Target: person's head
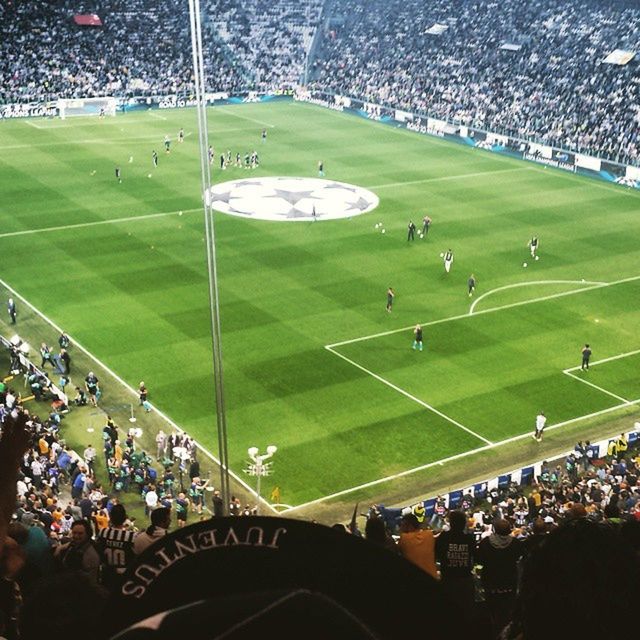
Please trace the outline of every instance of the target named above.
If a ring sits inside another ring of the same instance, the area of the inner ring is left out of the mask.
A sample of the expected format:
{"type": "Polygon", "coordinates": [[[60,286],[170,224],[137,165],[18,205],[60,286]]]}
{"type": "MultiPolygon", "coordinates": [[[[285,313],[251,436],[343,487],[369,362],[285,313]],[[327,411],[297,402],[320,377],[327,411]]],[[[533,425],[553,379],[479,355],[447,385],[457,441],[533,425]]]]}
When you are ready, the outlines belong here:
{"type": "Polygon", "coordinates": [[[495,534],[504,536],[510,534],[511,530],[511,526],[508,520],[503,519],[499,519],[495,521],[493,526],[495,534]]]}
{"type": "Polygon", "coordinates": [[[419,529],[419,522],[415,514],[409,513],[402,516],[400,527],[400,532],[405,533],[416,531],[419,529]]]}
{"type": "Polygon", "coordinates": [[[85,520],[80,520],[73,523],[71,530],[71,538],[72,542],[75,546],[79,546],[91,540],[92,534],[91,524],[85,520]]]}
{"type": "Polygon", "coordinates": [[[585,345],[585,348],[589,348],[589,344],[587,342],[585,345]]]}
{"type": "Polygon", "coordinates": [[[587,512],[585,506],[581,503],[577,502],[572,505],[568,512],[568,517],[571,519],[578,519],[587,517],[587,512]]]}
{"type": "Polygon", "coordinates": [[[604,509],[604,513],[605,517],[609,519],[614,518],[620,518],[620,508],[613,502],[606,505],[604,509]]]}
{"type": "Polygon", "coordinates": [[[381,518],[373,516],[368,519],[365,526],[365,538],[370,541],[377,544],[384,544],[387,539],[387,533],[384,521],[381,518]]]}
{"type": "Polygon", "coordinates": [[[533,523],[532,531],[534,535],[542,535],[546,534],[547,530],[547,525],[543,518],[536,518],[533,523]]]}
{"type": "Polygon", "coordinates": [[[458,510],[454,510],[448,514],[448,518],[450,526],[452,532],[458,533],[463,532],[466,526],[466,516],[462,511],[458,510]]]}
{"type": "Polygon", "coordinates": [[[164,507],[158,507],[151,512],[151,522],[152,526],[157,528],[168,529],[170,525],[171,521],[171,512],[170,508],[164,507]]]}
{"type": "Polygon", "coordinates": [[[24,545],[28,540],[29,534],[28,529],[23,523],[19,522],[12,522],[8,528],[8,535],[20,545],[24,545]]]}
{"type": "Polygon", "coordinates": [[[110,524],[116,527],[123,526],[127,520],[127,516],[125,507],[121,504],[116,504],[111,508],[110,517],[110,524]]]}
{"type": "Polygon", "coordinates": [[[13,579],[20,573],[26,562],[25,553],[16,541],[12,538],[7,536],[4,541],[3,547],[0,553],[0,578],[13,579]]]}

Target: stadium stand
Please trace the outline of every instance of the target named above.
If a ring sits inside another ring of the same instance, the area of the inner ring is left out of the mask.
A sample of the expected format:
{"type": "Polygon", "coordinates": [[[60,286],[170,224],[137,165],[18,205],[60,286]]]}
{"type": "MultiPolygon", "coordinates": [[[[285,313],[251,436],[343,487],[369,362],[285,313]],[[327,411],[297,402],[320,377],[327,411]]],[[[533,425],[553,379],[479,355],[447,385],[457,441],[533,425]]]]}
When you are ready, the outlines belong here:
{"type": "Polygon", "coordinates": [[[252,0],[242,3],[237,3],[230,0],[214,0],[206,6],[213,31],[229,50],[235,60],[239,61],[246,77],[252,78],[251,86],[254,90],[267,91],[277,88],[294,88],[300,84],[304,71],[304,65],[320,20],[323,4],[322,0],[316,0],[271,2],[263,0],[252,0]]]}
{"type": "MultiPolygon", "coordinates": [[[[146,0],[105,0],[101,2],[81,4],[72,0],[54,3],[33,3],[16,1],[0,5],[0,25],[3,35],[0,45],[0,74],[3,78],[0,99],[2,103],[106,95],[131,96],[190,92],[193,88],[191,46],[187,5],[176,0],[153,2],[146,0]],[[76,13],[95,13],[102,17],[103,27],[77,26],[72,19],[76,13]]],[[[240,77],[227,63],[219,46],[210,41],[207,53],[208,77],[212,79],[214,90],[233,91],[240,89],[240,77]]]]}
{"type": "Polygon", "coordinates": [[[635,163],[639,161],[640,86],[637,62],[624,65],[604,64],[603,59],[616,48],[636,52],[640,47],[640,16],[637,4],[548,0],[518,0],[507,3],[460,0],[438,0],[426,4],[416,0],[374,0],[365,4],[351,0],[335,0],[320,57],[314,62],[315,88],[422,113],[516,137],[529,139],[618,161],[635,163]]]}
{"type": "MultiPolygon", "coordinates": [[[[625,64],[605,64],[605,56],[617,49],[634,53],[640,49],[639,8],[630,2],[524,0],[498,5],[489,1],[441,0],[425,5],[417,0],[374,0],[365,5],[354,0],[321,0],[235,3],[230,0],[206,0],[202,3],[206,69],[210,91],[268,91],[296,87],[304,78],[310,51],[318,53],[311,62],[312,88],[347,95],[588,154],[636,165],[640,159],[640,84],[636,58],[625,64]]],[[[0,43],[1,103],[76,97],[187,94],[192,91],[189,21],[185,5],[175,0],[111,0],[80,4],[71,0],[36,5],[17,0],[0,6],[0,25],[5,36],[0,43]],[[103,27],[76,26],[71,17],[78,12],[102,15],[103,27]]]]}

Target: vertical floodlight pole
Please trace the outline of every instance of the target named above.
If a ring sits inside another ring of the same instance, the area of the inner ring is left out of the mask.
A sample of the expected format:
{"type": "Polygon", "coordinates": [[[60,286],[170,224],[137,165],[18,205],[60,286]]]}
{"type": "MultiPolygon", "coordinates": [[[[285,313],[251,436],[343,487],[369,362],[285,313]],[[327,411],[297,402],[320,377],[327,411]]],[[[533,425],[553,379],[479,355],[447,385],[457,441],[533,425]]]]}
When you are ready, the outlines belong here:
{"type": "Polygon", "coordinates": [[[223,370],[220,321],[213,212],[210,197],[211,177],[208,159],[208,134],[206,104],[206,90],[205,85],[199,0],[188,0],[190,17],[191,37],[197,110],[199,143],[207,257],[211,327],[218,442],[221,477],[220,482],[220,491],[223,502],[224,515],[228,515],[230,494],[226,418],[224,399],[223,370]]]}

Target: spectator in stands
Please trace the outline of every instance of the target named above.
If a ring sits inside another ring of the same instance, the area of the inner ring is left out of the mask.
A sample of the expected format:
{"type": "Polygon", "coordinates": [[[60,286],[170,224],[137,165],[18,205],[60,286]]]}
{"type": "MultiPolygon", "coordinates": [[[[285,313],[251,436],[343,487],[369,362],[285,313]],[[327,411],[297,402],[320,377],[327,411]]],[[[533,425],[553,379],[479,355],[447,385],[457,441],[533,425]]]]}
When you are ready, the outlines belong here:
{"type": "Polygon", "coordinates": [[[513,612],[515,601],[518,579],[517,566],[523,551],[521,542],[511,535],[511,524],[506,520],[502,519],[496,521],[493,526],[494,533],[488,537],[483,539],[478,546],[476,560],[482,567],[481,578],[489,611],[491,615],[494,637],[498,635],[509,621],[513,612]]]}
{"type": "Polygon", "coordinates": [[[434,578],[438,578],[437,569],[435,559],[435,540],[433,531],[429,529],[421,529],[417,517],[412,512],[402,517],[400,528],[400,537],[398,545],[401,553],[406,559],[412,562],[434,578]]]}
{"type": "Polygon", "coordinates": [[[467,520],[463,511],[455,510],[448,513],[449,530],[441,532],[436,540],[436,558],[439,563],[443,588],[451,600],[459,604],[461,614],[471,617],[474,608],[475,596],[475,589],[472,574],[476,546],[473,534],[467,532],[467,520]]]}
{"type": "Polygon", "coordinates": [[[98,571],[100,564],[100,558],[92,542],[92,531],[91,524],[85,520],[72,523],[71,532],[71,541],[65,544],[58,546],[55,550],[55,556],[63,569],[69,571],[80,571],[86,574],[90,578],[92,582],[97,583],[98,577],[98,571]]]}
{"type": "Polygon", "coordinates": [[[134,553],[134,532],[128,520],[127,514],[124,506],[116,503],[111,510],[109,517],[109,526],[101,529],[96,538],[96,545],[101,559],[101,583],[112,592],[119,584],[122,576],[133,559],[134,553]]]}
{"type": "Polygon", "coordinates": [[[365,526],[365,539],[372,543],[396,554],[400,553],[398,546],[393,538],[387,529],[383,519],[375,516],[373,516],[368,518],[365,526]]]}
{"type": "Polygon", "coordinates": [[[0,635],[8,640],[19,640],[19,622],[22,605],[22,598],[20,586],[17,579],[25,564],[25,555],[17,542],[6,536],[0,558],[0,635]]]}
{"type": "Polygon", "coordinates": [[[138,534],[134,540],[134,551],[136,555],[140,555],[148,547],[161,538],[166,535],[171,523],[171,509],[163,507],[157,507],[151,514],[151,525],[144,531],[138,534]]]}

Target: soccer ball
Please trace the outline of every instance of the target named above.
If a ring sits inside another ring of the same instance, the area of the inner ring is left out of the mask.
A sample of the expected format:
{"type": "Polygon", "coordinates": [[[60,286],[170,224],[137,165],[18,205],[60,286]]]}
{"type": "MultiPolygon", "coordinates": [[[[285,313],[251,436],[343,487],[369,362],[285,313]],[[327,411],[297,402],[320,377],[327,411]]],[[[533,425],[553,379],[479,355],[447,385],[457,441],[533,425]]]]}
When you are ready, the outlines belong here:
{"type": "Polygon", "coordinates": [[[443,258],[444,257],[444,253],[440,253],[440,258],[443,258]]]}
{"type": "Polygon", "coordinates": [[[130,156],[129,159],[129,163],[132,163],[133,161],[133,156],[130,156]]]}
{"type": "Polygon", "coordinates": [[[152,174],[148,174],[148,178],[151,178],[152,176],[152,174]]]}
{"type": "Polygon", "coordinates": [[[425,236],[421,233],[420,232],[419,236],[421,239],[425,236]]]}
{"type": "Polygon", "coordinates": [[[528,265],[525,261],[523,264],[523,268],[524,267],[526,268],[528,265]]]}
{"type": "Polygon", "coordinates": [[[378,229],[380,225],[377,223],[375,225],[375,229],[378,229]]]}
{"type": "Polygon", "coordinates": [[[539,256],[536,255],[535,258],[536,262],[537,261],[539,260],[539,256]]]}
{"type": "Polygon", "coordinates": [[[385,229],[382,229],[382,234],[385,234],[386,233],[385,229]]]}
{"type": "Polygon", "coordinates": [[[181,211],[180,210],[178,215],[181,216],[183,215],[183,212],[181,211]]]}

